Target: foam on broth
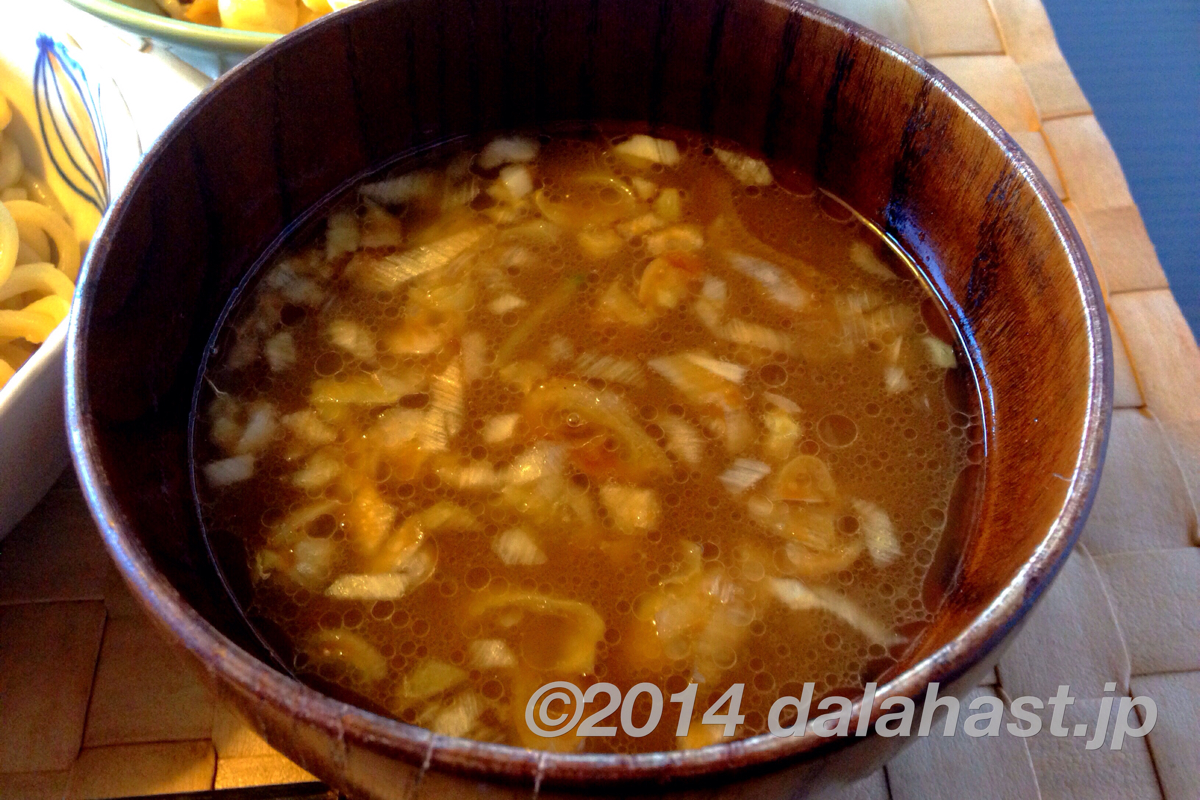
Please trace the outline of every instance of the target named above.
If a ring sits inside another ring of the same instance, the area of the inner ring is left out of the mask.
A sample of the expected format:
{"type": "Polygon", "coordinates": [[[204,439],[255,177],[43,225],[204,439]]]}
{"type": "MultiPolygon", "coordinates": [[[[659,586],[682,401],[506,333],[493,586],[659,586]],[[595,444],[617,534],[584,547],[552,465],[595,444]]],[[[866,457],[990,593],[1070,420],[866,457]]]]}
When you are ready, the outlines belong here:
{"type": "Polygon", "coordinates": [[[289,243],[232,312],[204,373],[194,444],[203,523],[243,541],[254,591],[251,614],[283,634],[297,673],[401,719],[444,733],[532,747],[605,752],[655,751],[713,743],[721,732],[698,721],[704,709],[733,683],[745,684],[739,738],[764,732],[771,703],[811,680],[821,694],[854,692],[893,665],[935,610],[922,587],[942,535],[956,476],[982,458],[977,419],[957,398],[973,394],[963,356],[924,284],[882,238],[825,195],[782,187],[767,164],[685,134],[662,140],[619,134],[503,139],[358,187],[316,231],[289,243]],[[551,680],[658,684],[667,695],[700,683],[691,734],[677,741],[672,704],[655,732],[643,737],[540,739],[523,724],[526,698],[551,680]]]}

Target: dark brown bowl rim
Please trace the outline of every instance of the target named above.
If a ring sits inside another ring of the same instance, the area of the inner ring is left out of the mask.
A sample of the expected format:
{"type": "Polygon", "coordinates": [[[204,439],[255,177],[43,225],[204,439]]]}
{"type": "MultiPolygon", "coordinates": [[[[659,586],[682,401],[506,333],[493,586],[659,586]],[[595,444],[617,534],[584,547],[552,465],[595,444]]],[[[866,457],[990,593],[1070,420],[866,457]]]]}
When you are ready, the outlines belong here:
{"type": "MultiPolygon", "coordinates": [[[[116,565],[145,609],[213,673],[283,712],[325,730],[339,742],[347,739],[381,752],[396,754],[411,764],[481,779],[585,788],[621,783],[653,785],[676,779],[731,778],[846,745],[848,740],[818,738],[811,733],[788,739],[768,735],[691,750],[630,755],[553,753],[442,736],[336,701],[271,668],[232,642],[191,608],[153,564],[145,550],[123,532],[129,526],[102,470],[90,414],[85,376],[84,341],[96,289],[92,266],[109,247],[113,222],[120,217],[151,164],[218,90],[250,65],[273,56],[278,47],[298,46],[325,26],[343,24],[368,10],[365,3],[318,21],[255,54],[221,78],[179,115],[144,159],[118,199],[109,207],[81,272],[80,290],[70,317],[65,363],[67,420],[71,452],[87,502],[116,565]]],[[[1062,509],[1030,558],[994,600],[958,636],[878,689],[871,711],[874,718],[885,700],[898,695],[918,700],[930,682],[953,682],[988,654],[1025,615],[1063,565],[1080,532],[1096,490],[1108,433],[1113,395],[1110,332],[1098,282],[1079,237],[1057,195],[1019,146],[983,108],[930,63],[903,47],[849,20],[804,2],[756,0],[792,13],[800,13],[864,42],[912,70],[949,97],[990,136],[1029,184],[1053,223],[1057,239],[1066,250],[1085,313],[1090,355],[1089,397],[1076,461],[1062,509]]],[[[856,728],[861,703],[855,702],[851,725],[856,728]]]]}

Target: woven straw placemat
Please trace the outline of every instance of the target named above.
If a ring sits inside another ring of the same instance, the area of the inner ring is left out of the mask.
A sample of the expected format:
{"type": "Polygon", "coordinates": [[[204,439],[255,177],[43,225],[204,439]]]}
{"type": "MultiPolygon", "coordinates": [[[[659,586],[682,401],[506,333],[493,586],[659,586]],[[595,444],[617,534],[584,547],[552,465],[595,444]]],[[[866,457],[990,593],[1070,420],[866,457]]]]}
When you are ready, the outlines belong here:
{"type": "MultiPolygon", "coordinates": [[[[1060,576],[978,695],[1050,697],[1065,683],[1077,699],[1064,718],[1068,727],[1096,720],[1103,697],[1146,695],[1155,701],[1159,717],[1148,738],[1127,738],[1122,748],[1085,750],[1086,738],[940,737],[918,740],[885,769],[846,791],[845,800],[924,800],[972,798],[1127,800],[1200,798],[1200,559],[1196,506],[1200,496],[1200,351],[1173,298],[1117,160],[1055,41],[1041,0],[827,0],[822,4],[874,25],[918,50],[974,96],[1020,143],[1057,190],[1085,240],[1103,287],[1114,331],[1116,408],[1103,480],[1087,529],[1060,576]]],[[[194,681],[143,618],[107,558],[72,474],[67,474],[26,521],[0,545],[0,798],[94,798],[307,782],[312,777],[265,744],[194,681]]]]}

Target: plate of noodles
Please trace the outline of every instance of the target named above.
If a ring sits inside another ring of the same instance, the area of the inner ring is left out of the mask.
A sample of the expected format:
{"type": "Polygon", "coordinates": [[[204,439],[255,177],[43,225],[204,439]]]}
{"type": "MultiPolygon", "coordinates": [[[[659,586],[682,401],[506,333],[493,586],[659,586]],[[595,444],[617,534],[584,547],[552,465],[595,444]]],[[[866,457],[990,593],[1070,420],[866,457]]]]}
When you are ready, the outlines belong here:
{"type": "Polygon", "coordinates": [[[65,324],[81,259],[111,197],[123,186],[142,155],[139,137],[117,87],[86,59],[68,35],[9,5],[0,14],[0,336],[0,476],[0,536],[4,535],[34,506],[68,463],[62,408],[62,358],[65,324]]]}
{"type": "MultiPolygon", "coordinates": [[[[182,47],[219,54],[247,54],[266,46],[284,34],[326,14],[356,4],[362,0],[68,0],[72,5],[131,32],[182,47]]],[[[814,4],[834,11],[887,36],[917,53],[922,49],[912,12],[905,0],[812,0],[814,4]]]]}
{"type": "Polygon", "coordinates": [[[252,53],[312,20],[355,3],[360,0],[68,0],[73,5],[124,29],[146,37],[196,50],[220,53],[252,53]]]}

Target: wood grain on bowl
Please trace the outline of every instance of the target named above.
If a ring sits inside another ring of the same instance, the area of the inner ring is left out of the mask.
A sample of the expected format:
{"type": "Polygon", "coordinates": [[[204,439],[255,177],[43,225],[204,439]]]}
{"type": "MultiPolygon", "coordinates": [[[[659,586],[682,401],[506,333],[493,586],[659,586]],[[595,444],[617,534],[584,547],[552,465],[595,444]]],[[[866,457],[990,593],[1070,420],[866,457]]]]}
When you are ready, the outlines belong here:
{"type": "Polygon", "coordinates": [[[852,745],[813,738],[755,739],[693,751],[637,756],[567,756],[447,739],[337,703],[272,670],[221,588],[201,540],[190,494],[187,442],[192,393],[204,348],[230,296],[278,235],[343,186],[404,153],[462,135],[590,119],[677,126],[729,138],[795,166],[851,205],[922,262],[965,338],[979,372],[986,432],[973,524],[941,570],[954,589],[928,632],[875,702],[895,694],[920,697],[929,681],[972,687],[1060,566],[1083,523],[1098,477],[1111,406],[1112,382],[1108,330],[1093,273],[1062,207],[1041,176],[996,124],[928,64],[817,8],[761,0],[643,3],[626,0],[471,2],[464,0],[378,0],[300,30],[221,80],[167,132],[117,203],[91,254],[70,337],[68,398],[74,456],[109,548],[141,601],[268,740],[314,774],[356,796],[402,797],[425,766],[429,782],[462,790],[478,781],[616,796],[727,784],[726,796],[779,796],[868,773],[904,742],[871,737],[852,745]]]}

